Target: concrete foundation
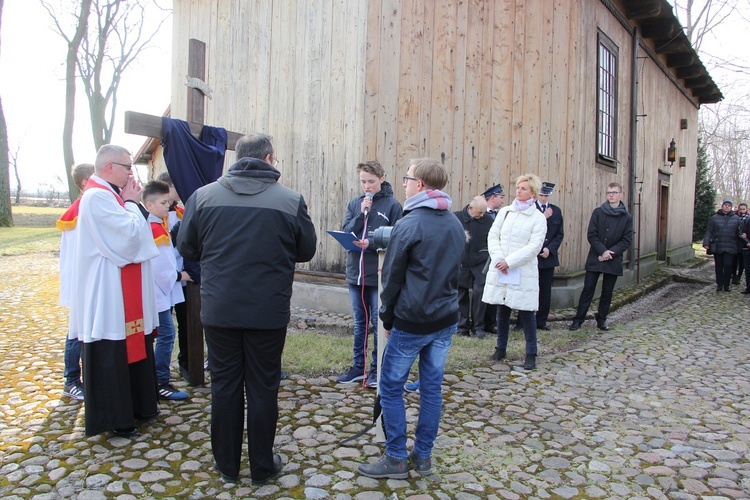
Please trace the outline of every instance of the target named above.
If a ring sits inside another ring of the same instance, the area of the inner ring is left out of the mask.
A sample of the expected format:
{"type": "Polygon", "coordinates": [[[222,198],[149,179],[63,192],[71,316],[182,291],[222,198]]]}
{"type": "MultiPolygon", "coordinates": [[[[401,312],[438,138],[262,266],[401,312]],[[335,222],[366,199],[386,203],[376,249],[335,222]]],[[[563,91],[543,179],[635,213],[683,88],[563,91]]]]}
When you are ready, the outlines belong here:
{"type": "MultiPolygon", "coordinates": [[[[332,314],[352,315],[348,287],[345,281],[328,280],[325,284],[314,279],[310,279],[299,273],[295,278],[292,301],[293,308],[321,311],[332,314]]],[[[571,275],[563,275],[555,276],[552,293],[552,309],[576,307],[581,293],[585,271],[571,275]]],[[[623,277],[618,278],[616,289],[633,283],[638,275],[641,279],[659,270],[663,262],[656,260],[656,253],[641,256],[639,270],[631,269],[625,269],[623,277]]],[[[694,258],[694,251],[691,245],[673,249],[668,252],[668,263],[673,264],[686,261],[694,258]]],[[[601,279],[597,286],[595,298],[601,293],[601,279]]]]}

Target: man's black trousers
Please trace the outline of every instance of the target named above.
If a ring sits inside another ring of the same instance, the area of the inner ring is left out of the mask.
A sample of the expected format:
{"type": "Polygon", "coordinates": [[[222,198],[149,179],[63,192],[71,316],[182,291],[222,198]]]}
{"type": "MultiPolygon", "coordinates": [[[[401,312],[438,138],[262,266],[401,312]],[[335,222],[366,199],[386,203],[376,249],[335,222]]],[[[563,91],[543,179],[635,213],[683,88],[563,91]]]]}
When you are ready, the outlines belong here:
{"type": "Polygon", "coordinates": [[[286,337],[286,327],[272,330],[232,329],[204,326],[206,338],[212,390],[211,431],[212,452],[219,468],[224,475],[235,476],[239,474],[242,450],[243,424],[245,413],[245,395],[247,399],[247,429],[248,451],[251,473],[253,480],[262,480],[274,473],[273,450],[278,414],[277,402],[281,368],[281,359],[286,337]]]}

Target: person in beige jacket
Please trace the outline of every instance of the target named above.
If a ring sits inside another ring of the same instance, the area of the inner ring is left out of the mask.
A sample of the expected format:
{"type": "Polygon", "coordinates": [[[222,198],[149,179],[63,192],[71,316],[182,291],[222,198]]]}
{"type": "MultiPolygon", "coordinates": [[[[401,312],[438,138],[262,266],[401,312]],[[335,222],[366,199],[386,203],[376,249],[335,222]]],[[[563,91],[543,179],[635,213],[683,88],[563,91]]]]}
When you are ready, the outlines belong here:
{"type": "Polygon", "coordinates": [[[485,303],[498,305],[497,346],[491,360],[500,360],[505,358],[509,333],[511,309],[519,310],[519,320],[523,323],[526,345],[525,370],[536,369],[537,342],[536,337],[536,320],[535,313],[538,308],[538,275],[537,256],[542,248],[547,227],[545,218],[536,206],[536,197],[541,187],[541,180],[535,174],[525,174],[516,179],[516,197],[512,203],[498,212],[488,237],[488,248],[491,260],[482,299],[485,303]]]}

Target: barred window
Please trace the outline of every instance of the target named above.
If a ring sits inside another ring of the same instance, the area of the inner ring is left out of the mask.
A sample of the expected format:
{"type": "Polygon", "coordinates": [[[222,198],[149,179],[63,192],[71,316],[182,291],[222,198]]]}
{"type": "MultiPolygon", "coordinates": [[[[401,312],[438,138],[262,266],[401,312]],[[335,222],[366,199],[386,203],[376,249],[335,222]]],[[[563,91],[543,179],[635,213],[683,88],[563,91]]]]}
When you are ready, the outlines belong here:
{"type": "Polygon", "coordinates": [[[603,33],[599,31],[598,38],[597,110],[597,161],[608,165],[616,166],[617,108],[618,51],[618,47],[603,33]]]}

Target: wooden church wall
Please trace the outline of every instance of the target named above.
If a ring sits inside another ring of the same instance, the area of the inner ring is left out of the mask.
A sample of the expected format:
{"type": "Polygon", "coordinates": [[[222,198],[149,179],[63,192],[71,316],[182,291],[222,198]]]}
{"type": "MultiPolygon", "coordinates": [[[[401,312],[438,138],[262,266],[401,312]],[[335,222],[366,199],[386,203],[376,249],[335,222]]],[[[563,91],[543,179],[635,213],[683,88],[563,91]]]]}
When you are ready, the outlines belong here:
{"type": "MultiPolygon", "coordinates": [[[[280,162],[281,182],[303,193],[320,236],[318,254],[308,267],[315,270],[344,271],[345,254],[323,230],[340,227],[348,200],[360,193],[355,168],[359,161],[377,158],[383,165],[399,202],[405,200],[401,182],[410,158],[428,156],[441,159],[451,175],[447,189],[457,210],[494,182],[505,185],[508,203],[514,198],[513,178],[528,171],[558,185],[552,199],[564,211],[566,236],[561,253],[561,274],[579,272],[587,254],[586,229],[591,210],[605,201],[606,185],[613,180],[624,184],[629,199],[629,146],[631,37],[599,0],[454,1],[412,0],[330,0],[288,1],[175,0],[174,58],[172,114],[176,119],[185,115],[188,38],[197,38],[207,43],[207,79],[215,94],[206,106],[206,123],[241,132],[262,131],[272,135],[280,162]],[[619,48],[618,166],[615,170],[596,167],[596,116],[597,32],[600,28],[619,48]]],[[[676,115],[687,116],[694,125],[698,113],[651,62],[642,74],[644,99],[637,112],[649,114],[648,132],[639,128],[637,169],[664,156],[663,136],[676,115]]],[[[642,212],[652,218],[644,222],[643,251],[653,251],[658,169],[649,168],[643,186],[650,194],[642,212]]],[[[671,193],[690,185],[690,166],[673,175],[671,193]]],[[[670,218],[671,245],[684,244],[683,232],[670,218]]],[[[678,149],[687,152],[695,134],[695,127],[678,142],[678,149]]],[[[229,151],[227,165],[235,158],[229,151]]]]}

